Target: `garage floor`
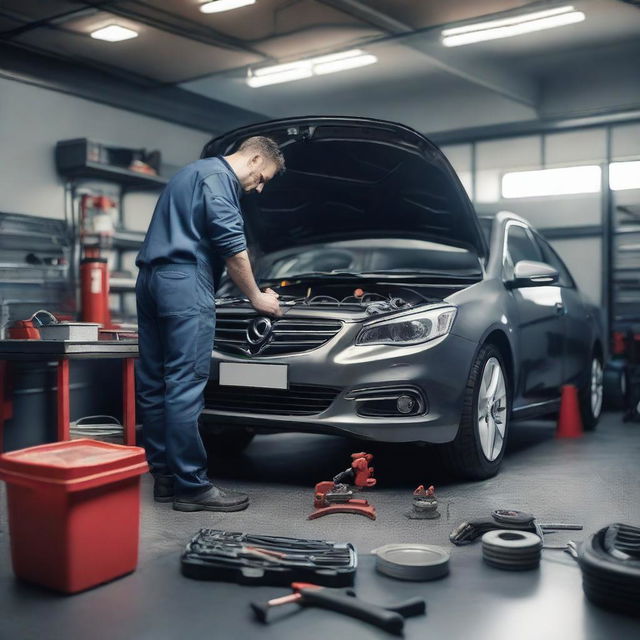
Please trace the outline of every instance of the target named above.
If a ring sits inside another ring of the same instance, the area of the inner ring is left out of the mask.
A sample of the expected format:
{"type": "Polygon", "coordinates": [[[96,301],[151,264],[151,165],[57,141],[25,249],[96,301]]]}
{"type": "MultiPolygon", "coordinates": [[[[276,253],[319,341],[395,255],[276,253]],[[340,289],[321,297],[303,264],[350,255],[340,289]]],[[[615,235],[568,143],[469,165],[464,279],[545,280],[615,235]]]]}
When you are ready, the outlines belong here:
{"type": "Polygon", "coordinates": [[[546,549],[540,570],[521,573],[503,572],[483,565],[479,545],[456,548],[447,541],[450,530],[463,520],[486,515],[494,508],[513,508],[535,513],[541,521],[582,522],[586,530],[553,534],[553,542],[585,539],[588,533],[615,521],[640,525],[640,425],[622,424],[619,414],[607,414],[596,433],[571,441],[555,441],[552,422],[523,423],[514,427],[503,472],[496,478],[475,484],[448,481],[437,468],[426,463],[419,448],[393,445],[365,446],[373,454],[379,486],[368,493],[379,514],[375,523],[359,516],[335,515],[311,522],[305,519],[312,506],[312,486],[319,480],[328,479],[348,465],[350,452],[363,449],[363,444],[332,437],[304,435],[263,436],[256,439],[241,459],[214,463],[211,475],[223,486],[245,490],[251,495],[251,508],[238,514],[180,513],[151,500],[151,477],[144,476],[140,564],[136,573],[83,594],[65,597],[16,581],[11,573],[5,497],[0,495],[0,637],[21,640],[227,639],[342,638],[387,638],[391,635],[341,615],[317,610],[281,615],[277,623],[264,627],[253,620],[247,602],[285,594],[285,589],[196,582],[179,575],[179,554],[190,536],[202,527],[354,542],[361,555],[355,590],[365,599],[382,602],[420,594],[427,599],[428,616],[406,621],[405,638],[533,639],[538,638],[572,640],[611,638],[622,640],[640,637],[640,621],[596,609],[583,598],[579,569],[566,553],[546,549]],[[381,544],[404,541],[444,545],[451,551],[451,576],[435,583],[400,583],[375,573],[369,551],[381,544]],[[412,490],[420,484],[436,483],[442,519],[434,521],[411,521],[402,516],[410,506],[412,490]]]}

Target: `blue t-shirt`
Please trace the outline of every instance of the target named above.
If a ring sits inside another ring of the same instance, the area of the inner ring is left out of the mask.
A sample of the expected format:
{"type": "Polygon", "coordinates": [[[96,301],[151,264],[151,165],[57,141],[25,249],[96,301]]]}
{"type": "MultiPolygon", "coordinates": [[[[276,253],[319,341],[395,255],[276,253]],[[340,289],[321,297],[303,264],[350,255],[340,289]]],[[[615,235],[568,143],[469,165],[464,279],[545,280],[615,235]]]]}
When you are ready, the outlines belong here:
{"type": "Polygon", "coordinates": [[[241,185],[233,170],[221,156],[197,160],[181,169],[168,183],[159,198],[144,241],[136,260],[137,265],[168,263],[196,263],[199,257],[211,264],[232,256],[246,249],[244,225],[240,207],[241,185]]]}

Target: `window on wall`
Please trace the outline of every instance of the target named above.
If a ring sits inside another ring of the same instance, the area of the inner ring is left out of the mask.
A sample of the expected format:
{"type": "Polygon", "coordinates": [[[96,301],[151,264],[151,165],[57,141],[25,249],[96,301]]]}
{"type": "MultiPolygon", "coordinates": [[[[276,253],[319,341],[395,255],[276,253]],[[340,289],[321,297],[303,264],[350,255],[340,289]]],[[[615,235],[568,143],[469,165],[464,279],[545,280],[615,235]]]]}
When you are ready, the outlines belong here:
{"type": "MultiPolygon", "coordinates": [[[[601,188],[601,168],[597,165],[586,165],[531,171],[506,172],[502,177],[502,198],[520,198],[595,193],[599,192],[601,188]]],[[[640,161],[629,161],[627,162],[614,162],[609,165],[609,182],[611,190],[640,189],[640,161]]]]}
{"type": "Polygon", "coordinates": [[[631,161],[627,162],[615,162],[610,165],[610,187],[613,191],[632,189],[640,189],[640,161],[631,161]]]}
{"type": "Polygon", "coordinates": [[[502,180],[502,198],[520,198],[565,195],[587,193],[596,193],[600,190],[601,178],[601,168],[595,164],[586,166],[568,167],[531,171],[510,172],[503,175],[502,180]]]}

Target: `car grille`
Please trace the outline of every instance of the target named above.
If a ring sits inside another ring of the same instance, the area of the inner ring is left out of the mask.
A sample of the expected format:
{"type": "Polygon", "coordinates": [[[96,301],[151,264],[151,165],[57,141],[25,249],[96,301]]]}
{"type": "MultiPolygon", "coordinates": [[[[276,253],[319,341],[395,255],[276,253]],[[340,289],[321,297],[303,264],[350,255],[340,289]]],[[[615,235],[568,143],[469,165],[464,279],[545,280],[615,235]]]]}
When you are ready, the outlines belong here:
{"type": "Polygon", "coordinates": [[[208,409],[243,413],[262,414],[295,415],[313,415],[321,413],[328,408],[340,392],[340,389],[313,385],[291,384],[289,390],[225,386],[221,387],[216,382],[210,382],[205,389],[205,404],[208,409]]]}
{"type": "Polygon", "coordinates": [[[216,321],[215,348],[220,351],[228,353],[239,353],[266,356],[305,352],[316,348],[324,344],[337,334],[342,327],[342,322],[338,320],[310,319],[291,319],[283,318],[274,320],[269,334],[263,342],[258,344],[251,344],[247,338],[247,330],[251,324],[258,316],[246,314],[217,314],[216,321]]]}

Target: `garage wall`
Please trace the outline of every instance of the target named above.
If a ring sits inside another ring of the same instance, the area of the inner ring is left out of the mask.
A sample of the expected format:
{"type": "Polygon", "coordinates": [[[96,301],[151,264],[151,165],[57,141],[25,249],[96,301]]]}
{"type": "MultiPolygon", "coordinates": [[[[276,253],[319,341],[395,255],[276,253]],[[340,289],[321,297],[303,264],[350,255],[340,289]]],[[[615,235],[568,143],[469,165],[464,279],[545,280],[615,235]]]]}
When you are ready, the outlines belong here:
{"type": "MultiPolygon", "coordinates": [[[[0,210],[62,219],[64,215],[63,181],[56,173],[54,163],[54,145],[59,140],[82,137],[127,146],[161,150],[164,162],[173,165],[183,165],[197,158],[204,143],[211,138],[209,134],[62,93],[11,80],[0,78],[0,205],[0,210]]],[[[146,228],[157,194],[134,195],[126,207],[129,213],[127,223],[142,230],[146,228]]],[[[107,193],[111,187],[107,184],[102,186],[107,193]]]]}
{"type": "MultiPolygon", "coordinates": [[[[505,199],[501,197],[501,178],[507,172],[580,165],[603,164],[607,156],[607,132],[604,126],[549,134],[514,137],[447,146],[442,148],[461,178],[479,213],[492,214],[501,210],[509,210],[526,218],[536,227],[543,229],[582,227],[602,224],[603,197],[601,193],[546,197],[505,199]]],[[[596,302],[602,302],[604,295],[602,277],[602,235],[589,237],[552,239],[551,243],[569,267],[580,287],[596,302]]],[[[640,123],[615,126],[611,128],[611,161],[640,160],[640,123]]],[[[614,192],[614,206],[620,203],[640,205],[635,192],[614,192]]]]}

